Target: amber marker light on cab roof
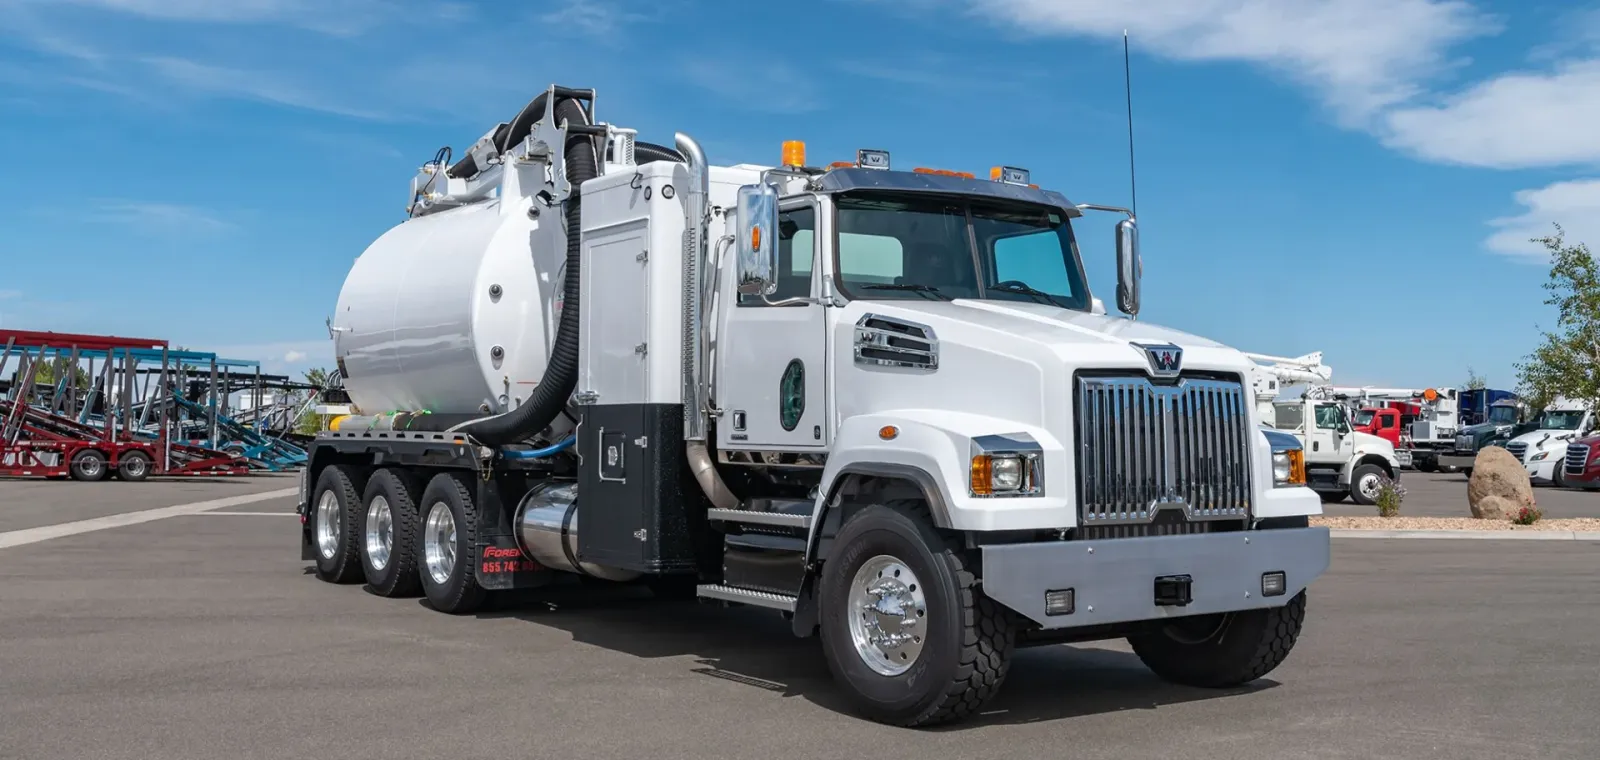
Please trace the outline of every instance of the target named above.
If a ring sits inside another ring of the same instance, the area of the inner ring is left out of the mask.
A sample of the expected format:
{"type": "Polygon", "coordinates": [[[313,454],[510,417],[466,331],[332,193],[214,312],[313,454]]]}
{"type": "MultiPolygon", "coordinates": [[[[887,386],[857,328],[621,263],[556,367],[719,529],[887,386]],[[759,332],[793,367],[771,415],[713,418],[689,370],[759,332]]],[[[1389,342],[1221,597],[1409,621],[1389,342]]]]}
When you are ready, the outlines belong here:
{"type": "Polygon", "coordinates": [[[804,141],[791,140],[782,142],[782,164],[791,167],[804,167],[806,151],[804,141]]]}

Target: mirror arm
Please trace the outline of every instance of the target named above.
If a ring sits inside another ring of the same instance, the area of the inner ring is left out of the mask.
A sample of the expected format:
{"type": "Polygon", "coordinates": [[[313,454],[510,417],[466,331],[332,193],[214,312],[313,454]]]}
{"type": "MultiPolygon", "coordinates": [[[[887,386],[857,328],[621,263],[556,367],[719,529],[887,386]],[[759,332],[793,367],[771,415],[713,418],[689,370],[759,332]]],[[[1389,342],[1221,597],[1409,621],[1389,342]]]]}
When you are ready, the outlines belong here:
{"type": "Polygon", "coordinates": [[[1086,203],[1084,204],[1076,204],[1075,208],[1079,210],[1087,210],[1100,211],[1124,214],[1129,220],[1135,220],[1134,212],[1129,209],[1121,207],[1086,203]]]}

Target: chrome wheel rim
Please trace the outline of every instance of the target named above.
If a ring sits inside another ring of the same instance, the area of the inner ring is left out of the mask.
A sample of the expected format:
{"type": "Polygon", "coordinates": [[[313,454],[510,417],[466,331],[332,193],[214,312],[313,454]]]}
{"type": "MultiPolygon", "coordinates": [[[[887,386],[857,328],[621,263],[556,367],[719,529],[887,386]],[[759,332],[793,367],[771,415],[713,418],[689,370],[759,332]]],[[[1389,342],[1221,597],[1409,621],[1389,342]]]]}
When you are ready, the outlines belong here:
{"type": "Polygon", "coordinates": [[[316,528],[318,549],[323,558],[328,559],[333,558],[337,550],[338,539],[339,509],[337,498],[333,490],[324,492],[318,500],[316,510],[316,528]]]}
{"type": "Polygon", "coordinates": [[[917,577],[905,563],[891,555],[878,555],[866,561],[856,573],[850,585],[848,616],[851,638],[858,655],[867,666],[880,675],[893,677],[904,673],[915,664],[925,643],[924,633],[927,610],[925,590],[917,577]]]}
{"type": "Polygon", "coordinates": [[[456,560],[456,528],[451,510],[447,504],[441,501],[435,503],[430,510],[424,528],[424,546],[425,562],[429,575],[434,582],[441,585],[447,583],[454,568],[456,560]]]}
{"type": "Polygon", "coordinates": [[[1377,497],[1379,488],[1379,480],[1377,476],[1368,474],[1361,479],[1359,487],[1362,495],[1369,499],[1374,499],[1377,497]]]}
{"type": "Polygon", "coordinates": [[[128,474],[134,477],[139,477],[144,474],[146,465],[145,460],[141,457],[131,457],[125,461],[124,466],[128,474]]]}
{"type": "Polygon", "coordinates": [[[369,564],[376,570],[383,570],[387,565],[391,556],[393,545],[392,511],[385,496],[375,495],[369,505],[366,516],[366,545],[369,564]]]}
{"type": "Polygon", "coordinates": [[[101,464],[99,458],[92,456],[87,456],[79,459],[79,469],[85,477],[94,477],[99,475],[101,471],[101,464]]]}

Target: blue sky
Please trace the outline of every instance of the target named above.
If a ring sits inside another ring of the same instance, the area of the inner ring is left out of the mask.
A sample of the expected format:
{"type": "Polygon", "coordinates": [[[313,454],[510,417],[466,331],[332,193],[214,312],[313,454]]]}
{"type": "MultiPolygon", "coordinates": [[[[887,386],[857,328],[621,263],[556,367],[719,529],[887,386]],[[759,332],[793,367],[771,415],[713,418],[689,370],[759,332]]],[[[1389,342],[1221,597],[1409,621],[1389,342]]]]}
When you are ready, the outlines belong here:
{"type": "MultiPolygon", "coordinates": [[[[1215,338],[1249,351],[1290,356],[1321,349],[1339,384],[1459,385],[1470,365],[1500,388],[1514,384],[1513,366],[1555,316],[1543,304],[1544,262],[1526,240],[1560,222],[1574,239],[1600,242],[1600,5],[1440,0],[1145,0],[1135,12],[1112,0],[830,0],[769,4],[719,0],[463,2],[379,0],[0,0],[0,174],[10,192],[0,211],[0,327],[154,336],[288,370],[332,362],[324,325],[350,263],[371,240],[402,219],[410,175],[444,143],[461,150],[551,82],[598,89],[600,117],[666,144],[677,129],[697,136],[714,163],[777,162],[781,140],[805,139],[814,164],[851,157],[860,146],[891,150],[895,163],[985,172],[993,164],[1019,165],[1075,201],[1121,204],[1129,200],[1120,34],[1131,33],[1146,319],[1215,338]]],[[[1095,215],[1079,228],[1093,287],[1112,300],[1111,216],[1095,215]]]]}

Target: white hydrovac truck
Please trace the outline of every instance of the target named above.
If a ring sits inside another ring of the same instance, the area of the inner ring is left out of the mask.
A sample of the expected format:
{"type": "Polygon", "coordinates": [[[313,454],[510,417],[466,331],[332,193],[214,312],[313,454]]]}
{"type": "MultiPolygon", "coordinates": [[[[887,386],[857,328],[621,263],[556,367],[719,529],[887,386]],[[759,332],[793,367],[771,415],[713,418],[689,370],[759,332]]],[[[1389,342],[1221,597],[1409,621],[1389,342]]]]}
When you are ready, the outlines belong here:
{"type": "Polygon", "coordinates": [[[1117,212],[1118,300],[1123,313],[1137,314],[1140,262],[1132,213],[1075,204],[1031,184],[1027,171],[997,166],[990,176],[892,166],[885,151],[860,151],[855,160],[817,168],[806,163],[803,144],[785,142],[780,165],[710,165],[693,138],[678,133],[673,149],[638,141],[634,130],[596,122],[593,92],[553,86],[456,160],[443,151],[413,179],[408,218],[379,238],[355,261],[329,325],[353,415],[333,419],[311,447],[302,498],[303,557],[336,583],[365,582],[375,594],[424,595],[437,611],[466,614],[489,594],[588,575],[591,582],[648,583],[659,593],[781,610],[798,636],[817,635],[841,690],[872,720],[922,726],[971,715],[999,689],[1016,646],[1123,638],[1158,675],[1198,687],[1232,687],[1271,672],[1286,657],[1302,628],[1306,587],[1328,567],[1330,534],[1307,525],[1322,505],[1305,486],[1302,450],[1290,435],[1260,429],[1241,352],[1195,336],[1108,314],[1087,286],[1072,223],[1086,209],[1117,212]]]}

